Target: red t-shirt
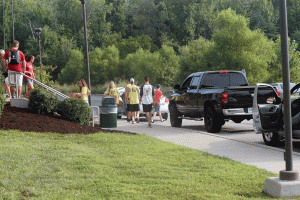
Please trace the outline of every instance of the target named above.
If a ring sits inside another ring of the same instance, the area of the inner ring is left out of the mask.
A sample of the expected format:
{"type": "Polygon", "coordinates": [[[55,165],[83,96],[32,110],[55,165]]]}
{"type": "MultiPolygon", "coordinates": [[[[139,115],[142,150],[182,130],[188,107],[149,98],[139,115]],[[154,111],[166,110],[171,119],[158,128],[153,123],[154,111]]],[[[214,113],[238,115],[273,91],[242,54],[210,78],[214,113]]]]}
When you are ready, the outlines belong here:
{"type": "MultiPolygon", "coordinates": [[[[19,72],[23,72],[23,68],[21,62],[21,61],[25,61],[25,57],[23,53],[20,50],[19,53],[19,57],[20,63],[15,65],[12,65],[8,64],[8,70],[13,71],[19,72]]],[[[9,50],[7,51],[6,52],[4,56],[4,59],[7,60],[9,59],[9,50]]],[[[11,49],[11,50],[16,51],[16,49],[11,49]]]]}
{"type": "MultiPolygon", "coordinates": [[[[26,70],[27,72],[31,72],[32,74],[31,76],[29,73],[24,73],[31,78],[35,78],[33,77],[33,67],[32,62],[26,62],[26,70]]],[[[27,77],[23,76],[23,79],[29,79],[27,77]]]]}
{"type": "Polygon", "coordinates": [[[155,103],[160,103],[160,100],[163,95],[161,91],[159,90],[155,90],[154,94],[155,92],[155,103]]]}

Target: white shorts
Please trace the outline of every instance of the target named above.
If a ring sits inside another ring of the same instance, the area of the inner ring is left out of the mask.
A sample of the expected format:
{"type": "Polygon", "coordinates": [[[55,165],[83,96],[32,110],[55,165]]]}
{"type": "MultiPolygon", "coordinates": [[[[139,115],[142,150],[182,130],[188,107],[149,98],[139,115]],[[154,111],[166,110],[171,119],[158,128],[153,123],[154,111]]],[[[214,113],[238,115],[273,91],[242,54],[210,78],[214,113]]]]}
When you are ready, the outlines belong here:
{"type": "Polygon", "coordinates": [[[5,80],[4,80],[6,85],[8,86],[9,84],[8,77],[6,77],[5,80]]]}
{"type": "Polygon", "coordinates": [[[15,71],[12,71],[8,70],[8,84],[6,85],[11,86],[18,86],[22,87],[23,77],[23,75],[19,74],[11,74],[15,71]]]}

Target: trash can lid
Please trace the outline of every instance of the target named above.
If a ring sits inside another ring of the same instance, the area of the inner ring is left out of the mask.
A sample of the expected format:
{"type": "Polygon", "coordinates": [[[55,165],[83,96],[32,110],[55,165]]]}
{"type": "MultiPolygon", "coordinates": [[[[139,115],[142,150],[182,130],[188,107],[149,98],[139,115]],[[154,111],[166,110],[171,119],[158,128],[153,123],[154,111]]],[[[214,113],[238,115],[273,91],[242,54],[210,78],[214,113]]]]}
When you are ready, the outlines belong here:
{"type": "Polygon", "coordinates": [[[115,98],[108,96],[106,98],[105,96],[102,100],[101,104],[104,105],[115,105],[115,98]]]}

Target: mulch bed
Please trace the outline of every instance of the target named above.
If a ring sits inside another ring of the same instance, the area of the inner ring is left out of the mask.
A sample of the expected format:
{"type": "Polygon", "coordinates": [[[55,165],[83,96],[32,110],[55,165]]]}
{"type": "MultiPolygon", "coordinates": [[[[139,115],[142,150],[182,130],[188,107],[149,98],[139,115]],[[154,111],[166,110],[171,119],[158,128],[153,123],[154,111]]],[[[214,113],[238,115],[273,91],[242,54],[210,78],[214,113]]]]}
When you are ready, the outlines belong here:
{"type": "Polygon", "coordinates": [[[6,104],[2,112],[0,120],[0,130],[5,130],[16,129],[27,132],[54,132],[64,134],[78,133],[79,134],[90,134],[100,132],[112,133],[112,132],[116,133],[120,133],[133,134],[133,133],[115,130],[101,129],[97,123],[94,127],[90,126],[87,126],[65,120],[55,116],[40,114],[35,114],[31,113],[26,109],[19,108],[15,107],[12,107],[8,104],[6,104]]]}

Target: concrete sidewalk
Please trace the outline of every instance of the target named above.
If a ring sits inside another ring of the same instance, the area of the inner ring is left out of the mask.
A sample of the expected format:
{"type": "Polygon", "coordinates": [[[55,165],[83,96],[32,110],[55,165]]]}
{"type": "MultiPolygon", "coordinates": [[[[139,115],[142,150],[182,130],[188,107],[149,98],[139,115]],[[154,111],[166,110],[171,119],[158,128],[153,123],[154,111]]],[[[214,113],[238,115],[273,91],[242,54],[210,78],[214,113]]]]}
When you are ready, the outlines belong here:
{"type": "MultiPolygon", "coordinates": [[[[150,136],[155,137],[164,141],[171,142],[175,144],[184,146],[215,155],[228,158],[245,164],[256,166],[259,168],[265,169],[271,172],[279,174],[280,170],[285,170],[285,162],[283,157],[284,153],[284,149],[281,149],[260,144],[233,140],[220,135],[212,134],[198,130],[192,130],[180,128],[174,128],[170,126],[169,122],[158,123],[154,123],[152,128],[147,128],[147,122],[143,122],[135,124],[131,124],[124,120],[118,120],[118,128],[112,128],[112,130],[117,130],[128,131],[142,134],[146,134],[150,136]]],[[[300,153],[295,152],[293,155],[293,165],[295,170],[300,172],[300,153]]]]}

